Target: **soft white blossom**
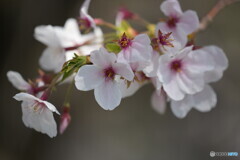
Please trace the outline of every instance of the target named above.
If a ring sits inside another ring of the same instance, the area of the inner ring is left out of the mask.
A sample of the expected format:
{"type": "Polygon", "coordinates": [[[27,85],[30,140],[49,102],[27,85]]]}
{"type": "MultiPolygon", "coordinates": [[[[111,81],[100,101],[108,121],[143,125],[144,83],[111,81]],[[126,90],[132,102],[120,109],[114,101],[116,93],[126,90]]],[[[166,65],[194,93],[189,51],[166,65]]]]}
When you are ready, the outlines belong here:
{"type": "Polygon", "coordinates": [[[172,32],[174,38],[183,45],[185,45],[187,42],[187,35],[192,33],[192,32],[196,31],[199,26],[199,19],[196,12],[191,10],[186,10],[188,11],[183,12],[179,3],[178,0],[166,0],[161,4],[160,8],[161,10],[168,18],[165,22],[159,22],[157,25],[157,30],[160,30],[166,32],[172,32]]]}
{"type": "Polygon", "coordinates": [[[35,33],[34,35],[36,39],[46,45],[48,47],[44,51],[39,61],[41,66],[44,70],[57,72],[61,70],[63,64],[68,60],[72,59],[75,53],[82,55],[89,55],[91,51],[101,46],[100,44],[102,41],[102,32],[100,28],[95,28],[94,31],[84,35],[80,33],[79,27],[77,21],[74,19],[68,19],[63,27],[47,25],[48,26],[39,26],[35,28],[35,33]]]}
{"type": "Polygon", "coordinates": [[[194,94],[201,91],[205,84],[204,73],[213,69],[214,65],[213,60],[206,52],[200,50],[196,50],[192,51],[192,47],[187,47],[174,54],[165,54],[160,56],[158,77],[162,83],[164,90],[170,98],[177,101],[183,99],[186,94],[194,94]]]}
{"type": "Polygon", "coordinates": [[[93,51],[91,54],[91,58],[90,58],[93,65],[86,65],[80,68],[75,78],[75,84],[77,88],[77,89],[81,90],[86,91],[94,89],[94,93],[96,100],[100,106],[106,110],[112,110],[117,107],[120,103],[122,96],[120,87],[118,83],[115,79],[116,76],[120,76],[124,78],[129,81],[133,80],[134,75],[129,65],[128,64],[120,63],[117,62],[117,57],[114,53],[110,53],[108,52],[103,48],[99,49],[101,50],[93,51]]]}
{"type": "Polygon", "coordinates": [[[48,102],[40,99],[34,96],[27,93],[19,93],[12,97],[18,101],[22,101],[21,107],[22,105],[22,110],[23,114],[22,119],[26,127],[32,128],[39,132],[46,134],[51,138],[56,136],[57,134],[57,128],[56,123],[53,116],[53,112],[59,114],[59,113],[55,107],[55,106],[48,102]]]}

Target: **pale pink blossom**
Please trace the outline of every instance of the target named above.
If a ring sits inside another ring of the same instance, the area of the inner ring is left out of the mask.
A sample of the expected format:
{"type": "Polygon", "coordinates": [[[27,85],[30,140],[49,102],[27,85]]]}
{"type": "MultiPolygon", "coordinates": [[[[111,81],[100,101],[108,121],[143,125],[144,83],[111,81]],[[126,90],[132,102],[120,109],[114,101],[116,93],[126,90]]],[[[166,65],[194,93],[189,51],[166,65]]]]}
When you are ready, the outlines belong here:
{"type": "Polygon", "coordinates": [[[217,102],[217,98],[215,93],[213,89],[208,85],[205,85],[204,89],[202,91],[192,95],[186,95],[185,98],[179,101],[177,101],[171,100],[171,107],[172,111],[176,117],[181,118],[182,118],[186,117],[187,113],[193,108],[201,112],[208,112],[213,108],[215,107],[217,102]]]}
{"type": "Polygon", "coordinates": [[[102,41],[102,32],[100,28],[95,28],[94,31],[87,34],[81,35],[78,24],[75,19],[68,19],[63,27],[47,25],[48,26],[40,26],[36,27],[34,35],[36,39],[46,45],[47,47],[43,52],[41,57],[39,61],[40,65],[44,70],[57,72],[61,70],[63,64],[68,60],[72,59],[75,53],[82,55],[89,55],[91,51],[95,50],[101,46],[100,44],[102,41]]]}
{"type": "Polygon", "coordinates": [[[183,45],[185,45],[187,42],[187,35],[192,33],[192,32],[196,31],[199,26],[199,19],[196,12],[191,10],[186,10],[188,11],[183,12],[179,3],[178,0],[165,0],[161,5],[160,7],[161,11],[169,18],[164,22],[162,22],[158,23],[156,29],[159,30],[166,32],[172,32],[174,38],[183,45]]]}
{"type": "Polygon", "coordinates": [[[117,57],[114,53],[110,53],[105,50],[107,49],[102,48],[99,50],[93,51],[90,58],[93,65],[86,65],[80,68],[75,78],[75,84],[77,88],[77,89],[81,90],[86,91],[94,89],[94,93],[96,100],[101,107],[106,110],[112,110],[117,107],[120,103],[122,96],[119,84],[118,83],[115,78],[118,76],[122,77],[128,81],[132,81],[134,76],[134,75],[129,65],[127,64],[117,62],[117,57]]]}
{"type": "Polygon", "coordinates": [[[56,136],[57,134],[57,128],[56,123],[53,116],[53,112],[59,114],[59,113],[55,107],[55,106],[48,102],[44,100],[38,98],[30,94],[26,93],[19,93],[12,97],[18,101],[22,101],[22,110],[23,114],[22,119],[26,127],[32,128],[41,133],[46,134],[50,137],[52,138],[56,136]]]}
{"type": "Polygon", "coordinates": [[[205,52],[201,50],[196,50],[192,51],[192,47],[187,47],[174,54],[165,54],[160,56],[159,63],[159,68],[158,75],[159,79],[162,83],[164,90],[171,99],[178,101],[183,99],[186,94],[194,94],[201,91],[204,87],[205,83],[204,74],[207,71],[211,71],[214,67],[213,59],[205,52]]]}

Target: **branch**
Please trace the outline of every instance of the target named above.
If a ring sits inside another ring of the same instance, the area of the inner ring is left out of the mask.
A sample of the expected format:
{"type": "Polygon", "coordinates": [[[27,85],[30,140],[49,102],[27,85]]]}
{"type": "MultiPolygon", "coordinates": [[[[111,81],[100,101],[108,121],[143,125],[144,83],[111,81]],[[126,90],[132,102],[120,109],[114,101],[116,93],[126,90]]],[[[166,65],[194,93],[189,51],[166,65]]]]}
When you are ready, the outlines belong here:
{"type": "Polygon", "coordinates": [[[208,13],[205,17],[203,17],[200,23],[200,26],[198,30],[196,31],[198,32],[204,30],[220,11],[227,6],[236,2],[240,2],[240,0],[219,0],[216,4],[208,13]]]}

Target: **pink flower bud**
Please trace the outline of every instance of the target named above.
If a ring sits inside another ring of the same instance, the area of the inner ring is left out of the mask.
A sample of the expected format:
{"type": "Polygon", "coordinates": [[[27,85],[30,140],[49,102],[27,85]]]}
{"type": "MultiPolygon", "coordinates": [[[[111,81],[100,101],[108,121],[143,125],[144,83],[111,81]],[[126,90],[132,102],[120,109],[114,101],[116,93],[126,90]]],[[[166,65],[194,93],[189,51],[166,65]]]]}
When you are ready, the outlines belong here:
{"type": "Polygon", "coordinates": [[[59,130],[60,134],[63,134],[64,130],[65,131],[69,124],[71,120],[71,117],[69,113],[69,107],[64,107],[63,112],[63,114],[61,116],[60,126],[59,130]]]}

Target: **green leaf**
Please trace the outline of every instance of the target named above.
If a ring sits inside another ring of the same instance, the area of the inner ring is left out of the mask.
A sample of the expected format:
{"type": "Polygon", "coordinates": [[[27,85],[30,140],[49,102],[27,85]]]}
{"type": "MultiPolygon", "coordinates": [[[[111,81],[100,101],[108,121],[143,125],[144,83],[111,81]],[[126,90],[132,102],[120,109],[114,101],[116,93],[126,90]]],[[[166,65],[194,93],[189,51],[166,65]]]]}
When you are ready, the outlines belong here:
{"type": "Polygon", "coordinates": [[[106,48],[109,52],[118,53],[121,51],[121,48],[118,44],[114,43],[107,43],[105,47],[106,47],[106,48]]]}
{"type": "Polygon", "coordinates": [[[63,67],[61,73],[62,71],[63,76],[61,81],[63,81],[67,78],[71,76],[71,75],[79,70],[79,68],[87,63],[87,57],[85,56],[79,56],[76,54],[75,53],[75,57],[72,59],[64,63],[63,67]]]}

